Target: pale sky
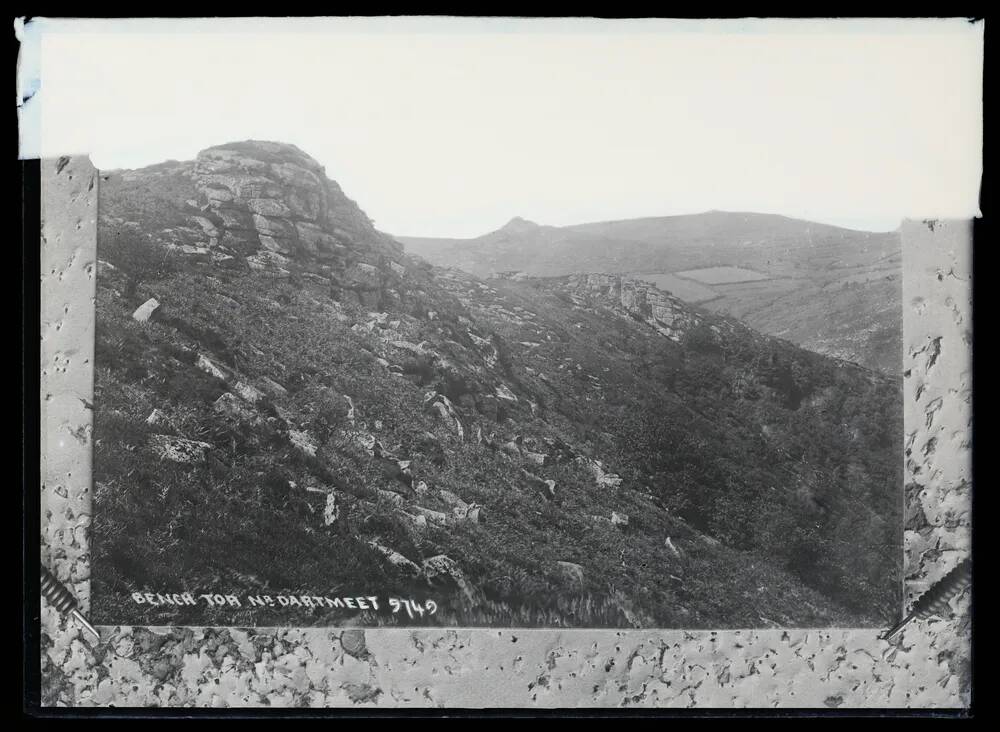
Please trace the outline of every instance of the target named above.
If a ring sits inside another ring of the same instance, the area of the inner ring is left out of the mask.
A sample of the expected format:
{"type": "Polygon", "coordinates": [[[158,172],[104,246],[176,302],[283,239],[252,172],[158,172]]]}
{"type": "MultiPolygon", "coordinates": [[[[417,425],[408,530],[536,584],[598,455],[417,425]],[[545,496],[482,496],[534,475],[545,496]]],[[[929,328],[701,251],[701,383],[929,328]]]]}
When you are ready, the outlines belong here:
{"type": "Polygon", "coordinates": [[[261,139],[293,143],[318,160],[384,231],[399,235],[472,237],[496,228],[515,215],[554,225],[720,209],[771,212],[864,229],[894,230],[902,218],[970,217],[977,213],[982,143],[982,24],[954,21],[637,21],[410,18],[272,20],[48,21],[28,28],[27,39],[41,37],[40,66],[23,57],[20,96],[39,90],[22,115],[22,155],[88,154],[99,168],[139,167],[169,159],[191,159],[203,148],[229,141],[261,139]]]}

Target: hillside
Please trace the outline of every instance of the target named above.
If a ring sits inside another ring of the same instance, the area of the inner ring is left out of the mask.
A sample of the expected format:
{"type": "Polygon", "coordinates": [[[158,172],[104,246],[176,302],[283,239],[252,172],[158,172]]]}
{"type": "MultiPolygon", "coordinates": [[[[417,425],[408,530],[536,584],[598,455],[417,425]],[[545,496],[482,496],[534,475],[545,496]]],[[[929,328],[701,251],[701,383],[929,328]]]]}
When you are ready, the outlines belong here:
{"type": "Polygon", "coordinates": [[[317,163],[292,145],[246,141],[207,149],[194,160],[101,176],[98,255],[92,613],[101,623],[267,625],[420,623],[446,625],[665,627],[859,626],[885,624],[898,612],[901,546],[900,380],[762,335],[736,320],[696,308],[635,278],[600,274],[483,279],[410,257],[396,240],[378,231],[317,163]],[[132,603],[131,593],[181,591],[324,596],[375,595],[435,600],[438,612],[416,616],[317,607],[232,609],[132,603]]]}
{"type": "Polygon", "coordinates": [[[861,232],[773,215],[714,211],[701,214],[592,223],[563,227],[543,226],[517,218],[495,232],[470,240],[399,237],[409,251],[434,263],[458,267],[484,278],[499,272],[521,271],[537,276],[594,273],[630,274],[651,282],[693,304],[736,317],[765,333],[785,338],[805,348],[894,374],[901,370],[901,253],[898,233],[861,232]]]}

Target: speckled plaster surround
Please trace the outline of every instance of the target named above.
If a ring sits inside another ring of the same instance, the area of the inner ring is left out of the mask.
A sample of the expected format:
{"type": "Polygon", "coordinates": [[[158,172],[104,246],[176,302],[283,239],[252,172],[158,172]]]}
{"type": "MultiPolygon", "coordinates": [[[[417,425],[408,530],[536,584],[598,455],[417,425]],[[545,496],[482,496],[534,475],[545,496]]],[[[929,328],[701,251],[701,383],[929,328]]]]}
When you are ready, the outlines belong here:
{"type": "MultiPolygon", "coordinates": [[[[41,613],[42,706],[282,707],[482,707],[963,708],[971,701],[970,592],[953,599],[953,617],[914,622],[890,643],[873,630],[621,631],[607,630],[371,629],[364,632],[364,652],[341,642],[341,630],[104,627],[100,645],[43,601],[41,613]]],[[[971,227],[969,222],[908,222],[903,225],[906,527],[904,546],[907,603],[971,551],[971,227]]],[[[42,161],[41,312],[41,560],[88,606],[94,319],[98,173],[86,157],[42,161]]]]}

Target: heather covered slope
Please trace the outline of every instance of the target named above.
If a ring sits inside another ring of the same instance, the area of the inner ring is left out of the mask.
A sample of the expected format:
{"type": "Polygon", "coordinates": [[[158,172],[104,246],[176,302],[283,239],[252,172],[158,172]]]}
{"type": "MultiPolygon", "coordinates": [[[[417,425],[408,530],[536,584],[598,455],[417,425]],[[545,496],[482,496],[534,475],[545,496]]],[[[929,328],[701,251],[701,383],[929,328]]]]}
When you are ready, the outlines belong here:
{"type": "Polygon", "coordinates": [[[205,151],[197,161],[117,174],[102,187],[97,314],[93,607],[100,622],[228,624],[395,623],[653,627],[881,625],[896,611],[900,548],[899,381],[761,335],[732,320],[703,312],[630,278],[593,276],[485,281],[408,257],[296,148],[268,143],[243,143],[205,151]],[[411,620],[398,614],[307,608],[221,610],[136,606],[128,598],[134,591],[393,596],[436,600],[439,612],[411,620]],[[132,313],[152,297],[159,303],[142,323],[132,313]]]}
{"type": "Polygon", "coordinates": [[[458,267],[483,277],[499,272],[520,271],[537,276],[589,273],[629,274],[647,279],[691,303],[742,319],[757,330],[787,339],[809,349],[895,374],[901,370],[901,253],[898,232],[875,233],[852,230],[768,214],[713,211],[702,214],[622,220],[561,227],[545,226],[516,218],[498,230],[470,240],[452,240],[400,237],[409,251],[436,263],[458,267]],[[733,276],[718,278],[717,268],[729,268],[733,276]]]}

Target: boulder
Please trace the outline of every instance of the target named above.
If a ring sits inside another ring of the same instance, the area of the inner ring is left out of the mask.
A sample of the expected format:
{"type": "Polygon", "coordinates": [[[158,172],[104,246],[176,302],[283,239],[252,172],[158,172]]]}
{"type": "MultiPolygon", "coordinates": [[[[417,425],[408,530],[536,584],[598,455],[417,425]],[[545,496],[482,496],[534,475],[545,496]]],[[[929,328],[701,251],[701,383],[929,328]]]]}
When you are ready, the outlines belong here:
{"type": "Polygon", "coordinates": [[[216,378],[223,380],[228,379],[228,369],[222,365],[218,364],[207,357],[203,354],[199,354],[196,363],[196,367],[216,378]]]}
{"type": "Polygon", "coordinates": [[[253,404],[258,402],[265,397],[264,393],[248,383],[243,381],[237,381],[232,387],[233,391],[246,401],[253,404]]]}
{"type": "Polygon", "coordinates": [[[464,428],[455,408],[451,401],[445,396],[433,391],[425,395],[424,403],[431,409],[435,410],[442,421],[452,426],[460,440],[464,440],[464,428]]]}
{"type": "Polygon", "coordinates": [[[572,447],[563,441],[552,438],[544,438],[543,441],[553,460],[560,462],[568,461],[574,459],[576,455],[572,447]]]}
{"type": "Polygon", "coordinates": [[[534,452],[525,450],[522,454],[529,462],[539,466],[543,466],[547,463],[548,456],[543,453],[534,452]]]}
{"type": "MultiPolygon", "coordinates": [[[[291,249],[286,238],[277,238],[268,234],[262,233],[258,235],[259,242],[267,253],[290,254],[291,249]]],[[[263,265],[259,266],[261,259],[254,257],[252,263],[248,258],[248,262],[252,268],[259,269],[264,269],[263,265]]]]}
{"type": "Polygon", "coordinates": [[[505,384],[499,384],[495,389],[495,394],[497,397],[506,401],[517,402],[517,397],[505,384]]]}
{"type": "Polygon", "coordinates": [[[481,507],[477,504],[473,503],[453,507],[452,512],[456,521],[467,521],[479,524],[481,515],[481,507]]]}
{"type": "Polygon", "coordinates": [[[171,426],[170,420],[165,413],[158,409],[154,408],[150,414],[145,420],[148,425],[155,426],[166,425],[171,426]]]}
{"type": "MultiPolygon", "coordinates": [[[[302,279],[310,281],[320,285],[326,285],[330,284],[330,280],[326,277],[309,272],[304,272],[300,274],[302,279]]],[[[312,300],[312,303],[319,304],[316,300],[312,300]]],[[[335,307],[333,311],[337,311],[335,307]]]]}
{"type": "Polygon", "coordinates": [[[416,356],[422,356],[430,353],[421,345],[416,344],[403,340],[396,340],[391,342],[392,346],[400,350],[406,351],[416,356]]]}
{"type": "Polygon", "coordinates": [[[389,453],[379,441],[375,440],[372,451],[373,455],[380,463],[383,469],[383,472],[386,477],[397,480],[405,485],[409,488],[412,488],[413,482],[413,477],[411,468],[412,460],[402,460],[390,452],[389,453]]]}
{"type": "Polygon", "coordinates": [[[388,560],[390,564],[404,572],[411,575],[416,576],[421,574],[421,568],[413,562],[401,554],[390,548],[384,546],[373,540],[368,542],[368,545],[388,560]]]}
{"type": "Polygon", "coordinates": [[[387,472],[389,477],[392,477],[408,487],[412,488],[413,478],[411,468],[412,460],[396,460],[394,461],[389,461],[387,472]]]}
{"type": "Polygon", "coordinates": [[[579,587],[584,585],[585,580],[585,572],[583,566],[576,563],[565,561],[556,561],[556,566],[559,572],[571,585],[579,587]]]}
{"type": "Polygon", "coordinates": [[[419,531],[426,529],[428,522],[426,517],[422,515],[414,515],[405,511],[399,511],[398,515],[410,524],[411,526],[419,531]]]}
{"type": "Polygon", "coordinates": [[[269,394],[273,397],[281,397],[287,395],[287,389],[279,383],[265,376],[259,379],[260,386],[269,394]]]}
{"type": "Polygon", "coordinates": [[[324,526],[330,526],[337,522],[341,514],[340,504],[336,493],[330,491],[327,496],[323,514],[324,526]]]}
{"type": "Polygon", "coordinates": [[[313,439],[307,432],[296,430],[289,430],[289,438],[292,445],[297,449],[308,455],[315,457],[318,448],[313,439]]]}
{"type": "Polygon", "coordinates": [[[206,246],[199,246],[188,244],[167,244],[166,247],[170,251],[193,256],[204,261],[211,258],[212,252],[210,248],[206,246]]]}
{"type": "Polygon", "coordinates": [[[599,487],[617,487],[621,485],[623,481],[621,477],[613,473],[605,471],[601,461],[581,457],[576,459],[588,467],[594,476],[595,482],[599,487]]]}
{"type": "Polygon", "coordinates": [[[385,328],[388,322],[389,314],[386,312],[370,312],[367,314],[369,319],[366,325],[367,329],[371,331],[377,326],[385,328]]]}
{"type": "Polygon", "coordinates": [[[221,232],[211,220],[205,217],[199,216],[192,216],[192,219],[201,227],[204,234],[211,238],[215,238],[219,237],[221,232]]]}
{"type": "Polygon", "coordinates": [[[476,346],[482,349],[492,349],[493,345],[490,339],[482,337],[470,330],[466,333],[476,346]]]}
{"type": "MultiPolygon", "coordinates": [[[[279,253],[276,249],[272,251],[261,251],[256,254],[246,258],[246,262],[249,267],[256,271],[266,272],[279,278],[288,278],[291,273],[282,266],[288,263],[288,258],[279,253]]],[[[275,241],[273,246],[280,247],[280,245],[275,241]]]]}
{"type": "Polygon", "coordinates": [[[513,457],[521,457],[521,451],[520,446],[516,440],[511,440],[501,445],[499,450],[513,457]]]}
{"type": "Polygon", "coordinates": [[[211,207],[218,207],[224,204],[234,201],[234,195],[229,189],[222,187],[204,187],[200,190],[207,198],[211,207]]]}
{"type": "Polygon", "coordinates": [[[443,579],[454,583],[465,595],[470,601],[474,601],[474,594],[471,587],[456,561],[443,554],[427,558],[422,564],[423,575],[431,585],[443,579]]]}
{"type": "Polygon", "coordinates": [[[534,490],[539,493],[547,500],[555,500],[555,495],[556,481],[549,479],[545,479],[533,474],[526,470],[522,469],[522,472],[529,482],[529,486],[534,490]]]}
{"type": "Polygon", "coordinates": [[[283,219],[279,218],[274,218],[257,214],[252,215],[253,224],[259,235],[272,237],[276,239],[289,239],[294,236],[295,230],[290,223],[283,219]]]}
{"type": "Polygon", "coordinates": [[[156,455],[162,459],[184,464],[194,464],[202,462],[206,459],[207,453],[213,446],[208,443],[162,434],[151,434],[149,438],[149,446],[156,455]]]}
{"type": "Polygon", "coordinates": [[[467,508],[467,503],[456,494],[445,489],[438,489],[438,497],[446,504],[451,507],[458,507],[467,508]]]}
{"type": "Polygon", "coordinates": [[[442,420],[446,422],[450,422],[450,416],[446,405],[440,401],[434,401],[431,406],[438,412],[442,420]]]}
{"type": "Polygon", "coordinates": [[[616,512],[612,512],[610,520],[613,525],[618,526],[627,526],[629,523],[629,518],[628,514],[616,512]]]}
{"type": "Polygon", "coordinates": [[[372,265],[364,263],[357,263],[348,269],[345,274],[348,280],[354,284],[363,286],[372,289],[377,289],[381,287],[381,273],[379,269],[372,265]]]}
{"type": "Polygon", "coordinates": [[[154,298],[150,298],[136,309],[132,314],[132,318],[138,322],[144,323],[148,321],[159,306],[161,304],[154,298]]]}
{"type": "MultiPolygon", "coordinates": [[[[230,209],[219,209],[217,213],[222,222],[224,227],[229,231],[248,232],[253,230],[253,223],[251,217],[246,211],[230,209]]],[[[233,196],[227,192],[228,195],[233,196]]]]}
{"type": "Polygon", "coordinates": [[[280,200],[271,198],[249,198],[246,203],[249,210],[254,214],[265,216],[286,218],[292,215],[292,212],[285,203],[280,200]]]}
{"type": "Polygon", "coordinates": [[[423,507],[415,504],[412,509],[415,513],[426,518],[429,521],[441,525],[445,525],[450,522],[450,518],[448,514],[423,507]]]}
{"type": "Polygon", "coordinates": [[[255,416],[254,412],[246,407],[244,403],[235,395],[229,392],[226,392],[213,402],[213,408],[218,412],[231,418],[244,421],[251,421],[255,416]]]}
{"type": "Polygon", "coordinates": [[[319,254],[336,254],[343,253],[346,249],[337,239],[317,226],[307,222],[296,222],[295,225],[300,244],[308,253],[319,254]]]}
{"type": "Polygon", "coordinates": [[[370,456],[375,457],[375,448],[377,441],[373,434],[363,430],[350,430],[343,432],[345,438],[370,456]]]}
{"type": "Polygon", "coordinates": [[[380,500],[384,501],[396,507],[401,507],[404,505],[405,501],[404,497],[400,494],[396,492],[382,489],[376,489],[376,494],[380,500]]]}

